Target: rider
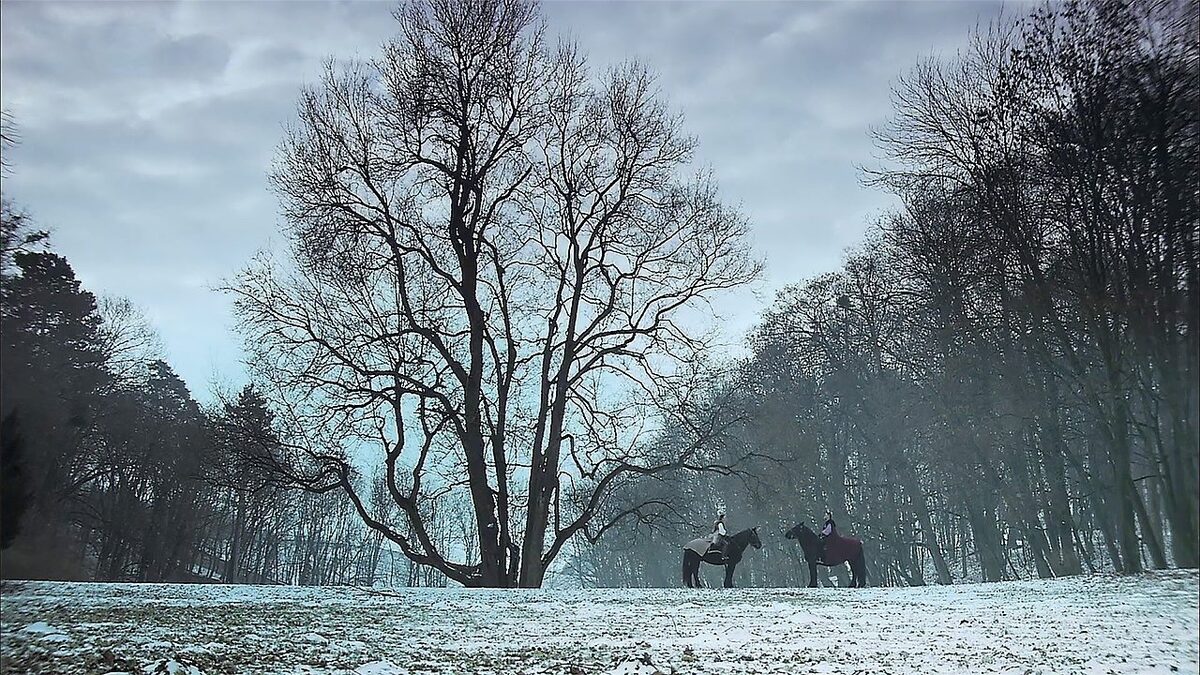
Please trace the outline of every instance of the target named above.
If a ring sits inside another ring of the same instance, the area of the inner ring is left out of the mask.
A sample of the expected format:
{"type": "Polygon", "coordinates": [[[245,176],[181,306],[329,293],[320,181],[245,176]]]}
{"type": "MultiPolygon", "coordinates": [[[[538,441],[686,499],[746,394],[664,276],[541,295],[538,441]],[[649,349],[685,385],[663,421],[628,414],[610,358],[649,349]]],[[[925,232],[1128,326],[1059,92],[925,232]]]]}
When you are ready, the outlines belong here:
{"type": "Polygon", "coordinates": [[[834,522],[831,511],[827,510],[825,513],[825,522],[820,533],[823,554],[827,549],[829,538],[836,538],[838,535],[836,523],[834,522]]]}
{"type": "Polygon", "coordinates": [[[725,550],[728,540],[725,524],[725,515],[724,510],[720,510],[713,524],[711,539],[712,542],[723,558],[726,556],[725,550]]]}
{"type": "Polygon", "coordinates": [[[827,510],[825,513],[825,522],[821,531],[822,540],[830,536],[837,536],[837,529],[836,524],[833,519],[831,511],[827,510]]]}

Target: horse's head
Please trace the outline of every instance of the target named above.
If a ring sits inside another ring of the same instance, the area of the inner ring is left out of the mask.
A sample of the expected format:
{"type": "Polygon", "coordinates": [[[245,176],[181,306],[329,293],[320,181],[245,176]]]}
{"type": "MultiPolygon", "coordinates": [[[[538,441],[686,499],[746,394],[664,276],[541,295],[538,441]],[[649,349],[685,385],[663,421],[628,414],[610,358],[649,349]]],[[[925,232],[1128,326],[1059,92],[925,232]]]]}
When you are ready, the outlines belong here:
{"type": "Polygon", "coordinates": [[[758,532],[758,525],[750,529],[750,544],[756,549],[762,549],[762,544],[758,532]]]}
{"type": "Polygon", "coordinates": [[[803,521],[784,533],[786,538],[798,540],[802,548],[808,549],[812,546],[814,542],[819,543],[819,537],[803,521]]]}

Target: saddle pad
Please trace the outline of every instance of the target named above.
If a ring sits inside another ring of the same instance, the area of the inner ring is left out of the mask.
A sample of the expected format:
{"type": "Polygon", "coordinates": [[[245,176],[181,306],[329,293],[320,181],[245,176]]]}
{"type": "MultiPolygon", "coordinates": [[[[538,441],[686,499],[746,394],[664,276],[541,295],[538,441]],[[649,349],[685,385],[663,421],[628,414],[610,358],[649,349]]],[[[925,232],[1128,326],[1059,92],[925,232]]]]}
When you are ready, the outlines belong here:
{"type": "Polygon", "coordinates": [[[862,545],[861,540],[849,537],[836,536],[832,536],[826,539],[825,546],[824,557],[826,564],[833,565],[841,564],[856,557],[861,549],[862,545]]]}
{"type": "Polygon", "coordinates": [[[711,544],[711,539],[707,537],[702,537],[693,540],[686,544],[685,544],[683,548],[691,550],[702,557],[707,553],[711,544]]]}

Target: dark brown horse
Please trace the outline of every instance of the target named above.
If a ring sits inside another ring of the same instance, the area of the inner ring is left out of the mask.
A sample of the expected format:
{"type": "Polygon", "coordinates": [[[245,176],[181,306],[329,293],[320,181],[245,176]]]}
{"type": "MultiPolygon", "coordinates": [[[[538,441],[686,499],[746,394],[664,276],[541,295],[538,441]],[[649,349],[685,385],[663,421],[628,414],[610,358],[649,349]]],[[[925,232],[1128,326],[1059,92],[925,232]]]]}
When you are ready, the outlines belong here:
{"type": "Polygon", "coordinates": [[[832,567],[848,562],[852,575],[851,587],[866,587],[866,579],[865,558],[862,541],[858,539],[833,535],[823,542],[803,521],[785,533],[785,538],[798,540],[809,567],[810,575],[809,587],[817,588],[817,565],[832,567]]]}
{"type": "Polygon", "coordinates": [[[737,565],[741,560],[748,545],[761,550],[762,545],[757,532],[757,526],[739,532],[729,537],[725,550],[727,556],[722,558],[720,552],[711,546],[710,541],[707,537],[695,540],[684,546],[682,567],[683,583],[689,587],[703,587],[698,572],[702,561],[712,565],[723,565],[725,569],[724,587],[733,588],[733,576],[737,565]],[[702,555],[697,549],[705,551],[702,555]]]}

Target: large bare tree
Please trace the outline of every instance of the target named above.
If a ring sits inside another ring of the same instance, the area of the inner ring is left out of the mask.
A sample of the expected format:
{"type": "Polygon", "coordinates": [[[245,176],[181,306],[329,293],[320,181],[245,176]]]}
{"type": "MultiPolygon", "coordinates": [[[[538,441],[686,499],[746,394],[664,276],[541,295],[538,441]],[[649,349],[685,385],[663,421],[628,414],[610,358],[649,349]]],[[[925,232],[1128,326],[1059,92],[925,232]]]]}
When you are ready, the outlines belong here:
{"type": "Polygon", "coordinates": [[[395,13],[400,32],[373,62],[328,67],[321,85],[301,94],[298,120],[280,150],[272,178],[281,200],[289,249],[285,261],[265,256],[244,271],[232,289],[258,374],[272,385],[304,462],[295,478],[310,490],[344,489],[365,521],[414,560],[468,586],[539,586],[549,565],[573,536],[596,537],[616,518],[637,514],[638,508],[605,509],[610,488],[632,477],[677,470],[728,470],[712,462],[706,448],[734,421],[709,392],[710,297],[753,280],[761,268],[746,249],[744,218],[720,203],[713,181],[690,169],[694,143],[657,93],[651,72],[633,63],[596,78],[572,45],[546,46],[535,5],[521,0],[433,1],[406,4],[395,13]],[[448,545],[429,528],[434,503],[467,493],[474,515],[474,540],[448,545]],[[380,464],[399,517],[389,518],[358,495],[372,466],[380,464]]]}

